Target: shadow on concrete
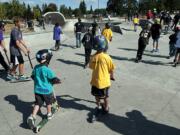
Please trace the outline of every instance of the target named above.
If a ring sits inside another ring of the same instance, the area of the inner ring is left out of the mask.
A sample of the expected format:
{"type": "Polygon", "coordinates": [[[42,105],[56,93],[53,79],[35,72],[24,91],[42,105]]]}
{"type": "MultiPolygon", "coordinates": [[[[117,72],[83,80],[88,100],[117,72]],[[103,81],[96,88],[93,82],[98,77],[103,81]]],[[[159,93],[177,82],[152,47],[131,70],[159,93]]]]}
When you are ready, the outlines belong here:
{"type": "Polygon", "coordinates": [[[7,72],[5,70],[1,69],[0,70],[0,78],[6,81],[8,81],[7,76],[7,72]]]}
{"type": "MultiPolygon", "coordinates": [[[[100,122],[102,123],[110,129],[120,134],[127,135],[180,135],[180,129],[163,124],[158,123],[147,119],[140,111],[136,110],[132,110],[131,112],[127,112],[126,115],[126,117],[116,115],[111,113],[104,115],[99,116],[98,122],[100,122]]],[[[89,112],[88,117],[92,117],[91,116],[93,112],[89,112]]]]}
{"type": "Polygon", "coordinates": [[[85,54],[79,53],[75,53],[77,55],[86,57],[85,56],[85,54]]]}
{"type": "Polygon", "coordinates": [[[76,48],[74,44],[74,46],[72,45],[65,44],[61,44],[60,47],[63,46],[64,47],[68,47],[74,49],[76,48]]]}
{"type": "Polygon", "coordinates": [[[74,65],[82,67],[84,67],[84,64],[81,63],[68,60],[60,59],[56,59],[59,61],[69,65],[74,65]]]}
{"type": "Polygon", "coordinates": [[[122,30],[129,31],[134,31],[134,29],[133,29],[121,28],[122,30]]]}
{"type": "Polygon", "coordinates": [[[27,102],[23,101],[20,99],[19,99],[17,95],[9,95],[5,97],[4,96],[5,101],[7,101],[10,103],[8,104],[14,105],[16,111],[20,112],[21,114],[22,112],[23,119],[21,125],[20,123],[20,127],[27,129],[29,129],[28,125],[27,124],[27,119],[32,112],[33,107],[32,106],[34,102],[27,102]]]}
{"type": "MultiPolygon", "coordinates": [[[[156,65],[169,66],[170,66],[170,63],[164,63],[160,61],[146,60],[141,60],[141,62],[145,64],[156,65]]],[[[118,60],[125,61],[135,62],[135,58],[131,58],[116,56],[110,55],[112,59],[118,60]]]]}
{"type": "Polygon", "coordinates": [[[111,58],[116,60],[129,61],[134,62],[135,60],[135,58],[129,58],[125,57],[117,56],[110,55],[111,58]]]}
{"type": "Polygon", "coordinates": [[[93,101],[88,100],[79,98],[76,98],[69,95],[60,95],[62,96],[57,96],[56,98],[59,103],[60,103],[60,107],[67,109],[83,110],[92,111],[92,108],[89,107],[85,105],[79,103],[77,103],[81,101],[95,104],[95,102],[93,101]]]}
{"type": "MultiPolygon", "coordinates": [[[[117,48],[119,49],[129,51],[136,51],[137,53],[137,49],[129,48],[117,48]]],[[[145,50],[143,51],[145,52],[149,52],[151,51],[145,50]]]]}
{"type": "Polygon", "coordinates": [[[168,56],[156,54],[145,54],[147,53],[143,54],[143,55],[153,57],[162,58],[166,58],[166,60],[168,56]]]}

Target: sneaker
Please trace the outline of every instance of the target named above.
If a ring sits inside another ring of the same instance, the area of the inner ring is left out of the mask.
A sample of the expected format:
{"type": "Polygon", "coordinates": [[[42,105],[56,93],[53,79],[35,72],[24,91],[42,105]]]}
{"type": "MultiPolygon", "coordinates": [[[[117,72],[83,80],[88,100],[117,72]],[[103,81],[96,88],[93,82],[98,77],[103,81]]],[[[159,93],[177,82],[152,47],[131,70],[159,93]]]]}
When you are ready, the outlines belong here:
{"type": "Polygon", "coordinates": [[[139,63],[139,60],[137,59],[136,58],[135,63],[139,63]]]}
{"type": "Polygon", "coordinates": [[[155,52],[156,49],[154,47],[152,51],[151,52],[151,53],[155,52]]]}
{"type": "Polygon", "coordinates": [[[30,78],[24,75],[19,75],[18,80],[28,80],[26,79],[30,78]]]}
{"type": "Polygon", "coordinates": [[[47,115],[47,119],[50,120],[52,119],[53,115],[52,113],[48,113],[47,115]]]}
{"type": "Polygon", "coordinates": [[[36,120],[32,115],[28,117],[27,122],[27,123],[32,130],[35,126],[35,120],[36,120]]]}
{"type": "Polygon", "coordinates": [[[15,75],[9,74],[7,74],[7,79],[12,80],[16,80],[17,79],[15,75]]]}
{"type": "Polygon", "coordinates": [[[154,49],[156,50],[154,51],[159,53],[159,49],[154,49]]]}

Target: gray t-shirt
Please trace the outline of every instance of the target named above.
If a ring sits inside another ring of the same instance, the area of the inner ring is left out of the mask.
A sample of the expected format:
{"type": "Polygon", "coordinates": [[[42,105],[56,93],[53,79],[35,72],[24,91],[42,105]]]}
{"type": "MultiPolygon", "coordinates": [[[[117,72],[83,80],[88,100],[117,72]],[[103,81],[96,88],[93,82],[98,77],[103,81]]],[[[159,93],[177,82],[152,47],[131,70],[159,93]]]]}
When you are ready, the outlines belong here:
{"type": "Polygon", "coordinates": [[[14,56],[20,56],[21,54],[20,48],[17,47],[16,42],[18,40],[22,40],[22,33],[20,29],[19,31],[19,29],[15,27],[15,28],[12,29],[10,36],[10,54],[14,56]]]}

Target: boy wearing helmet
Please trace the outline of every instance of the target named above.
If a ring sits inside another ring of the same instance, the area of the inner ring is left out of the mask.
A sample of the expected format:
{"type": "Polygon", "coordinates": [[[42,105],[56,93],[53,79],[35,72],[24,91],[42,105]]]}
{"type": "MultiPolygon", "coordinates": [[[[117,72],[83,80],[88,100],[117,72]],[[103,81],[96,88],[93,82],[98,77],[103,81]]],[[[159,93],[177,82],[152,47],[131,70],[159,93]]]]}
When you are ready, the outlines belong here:
{"type": "Polygon", "coordinates": [[[35,105],[32,113],[31,116],[29,116],[27,121],[29,126],[32,128],[34,127],[37,113],[45,101],[47,108],[47,119],[51,119],[53,115],[51,112],[51,103],[52,105],[54,98],[53,91],[53,84],[61,83],[60,82],[60,81],[56,76],[55,74],[48,66],[52,56],[52,52],[51,51],[47,49],[44,49],[37,52],[36,57],[37,61],[41,64],[36,65],[32,72],[32,76],[31,76],[34,81],[34,87],[35,101],[35,105]]]}
{"type": "Polygon", "coordinates": [[[102,108],[105,113],[108,113],[109,109],[109,89],[111,85],[110,79],[114,81],[114,77],[113,72],[115,68],[115,67],[110,56],[108,54],[104,53],[104,49],[105,49],[107,45],[107,41],[105,37],[103,36],[96,36],[94,40],[94,43],[96,47],[97,52],[93,55],[90,61],[89,65],[90,69],[92,69],[93,72],[92,73],[91,86],[92,84],[91,93],[94,97],[95,96],[97,107],[96,109],[99,110],[101,107],[102,104],[102,108]],[[101,99],[105,100],[104,101],[101,105],[101,99]]]}

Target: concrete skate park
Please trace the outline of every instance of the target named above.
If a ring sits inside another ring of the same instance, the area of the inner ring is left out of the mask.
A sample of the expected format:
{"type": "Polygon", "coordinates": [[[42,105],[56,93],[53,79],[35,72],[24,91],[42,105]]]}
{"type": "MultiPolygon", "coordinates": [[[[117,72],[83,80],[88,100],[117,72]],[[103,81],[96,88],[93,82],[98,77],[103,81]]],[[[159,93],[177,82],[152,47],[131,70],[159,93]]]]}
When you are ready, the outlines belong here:
{"type": "MultiPolygon", "coordinates": [[[[178,67],[174,68],[170,63],[174,59],[166,59],[169,51],[169,34],[165,35],[162,34],[160,40],[160,52],[151,54],[152,46],[152,38],[146,49],[142,62],[138,63],[138,64],[134,62],[136,55],[138,43],[138,38],[141,28],[139,27],[137,32],[133,32],[133,24],[122,21],[120,25],[123,34],[114,32],[113,40],[109,47],[108,52],[112,58],[116,66],[115,75],[115,81],[113,81],[110,90],[110,112],[108,116],[102,116],[99,121],[90,124],[88,121],[89,116],[96,106],[94,97],[90,94],[91,88],[90,84],[91,74],[91,69],[83,69],[84,59],[84,49],[82,45],[81,48],[75,49],[75,37],[73,31],[73,24],[77,20],[69,20],[69,26],[63,27],[62,43],[61,50],[53,52],[53,57],[49,65],[62,80],[62,84],[55,86],[55,92],[61,108],[55,115],[52,120],[48,122],[39,134],[46,135],[60,135],[98,135],[102,134],[107,135],[180,135],[180,92],[179,84],[180,68],[178,67]]],[[[36,133],[29,129],[26,123],[27,117],[31,114],[34,100],[33,89],[33,81],[16,83],[10,83],[6,81],[6,76],[1,71],[0,76],[0,88],[1,92],[0,101],[0,135],[31,135],[36,133]]],[[[34,66],[37,64],[35,57],[35,53],[40,49],[51,48],[55,45],[52,39],[52,26],[47,26],[45,31],[40,28],[36,28],[37,32],[26,34],[24,34],[24,38],[31,51],[31,58],[34,66]]],[[[30,76],[32,71],[27,57],[25,57],[25,69],[26,75],[30,76]]],[[[5,42],[9,45],[9,38],[6,36],[5,42]]],[[[42,112],[46,114],[46,109],[42,107],[42,112]]],[[[41,120],[40,116],[37,117],[37,122],[41,120]]]]}

